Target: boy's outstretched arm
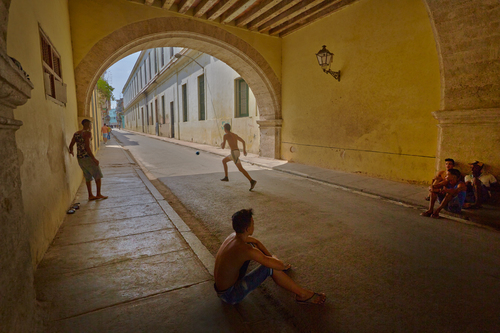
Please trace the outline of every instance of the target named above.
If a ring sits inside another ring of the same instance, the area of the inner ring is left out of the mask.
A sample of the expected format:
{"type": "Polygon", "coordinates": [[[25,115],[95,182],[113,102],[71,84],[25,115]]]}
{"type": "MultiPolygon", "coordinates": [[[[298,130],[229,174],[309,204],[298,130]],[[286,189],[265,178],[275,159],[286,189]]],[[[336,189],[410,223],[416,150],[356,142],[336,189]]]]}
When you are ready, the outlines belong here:
{"type": "Polygon", "coordinates": [[[260,241],[255,238],[251,236],[250,235],[247,239],[249,243],[251,243],[255,244],[256,247],[267,256],[272,256],[272,255],[267,249],[260,241]]]}
{"type": "Polygon", "coordinates": [[[245,156],[247,155],[246,148],[246,144],[245,142],[241,137],[237,136],[237,141],[238,139],[241,143],[242,141],[243,147],[243,152],[245,156]]]}
{"type": "Polygon", "coordinates": [[[250,258],[255,261],[267,267],[281,271],[287,269],[288,267],[284,262],[280,260],[273,256],[268,256],[259,250],[254,248],[250,250],[250,258]]]}

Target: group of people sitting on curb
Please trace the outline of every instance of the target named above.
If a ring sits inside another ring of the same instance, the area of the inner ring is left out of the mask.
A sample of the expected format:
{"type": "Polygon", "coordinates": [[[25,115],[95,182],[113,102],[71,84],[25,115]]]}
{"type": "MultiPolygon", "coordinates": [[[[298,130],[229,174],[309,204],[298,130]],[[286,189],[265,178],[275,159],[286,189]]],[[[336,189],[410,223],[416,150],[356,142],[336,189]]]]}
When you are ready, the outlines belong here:
{"type": "Polygon", "coordinates": [[[474,209],[481,208],[483,203],[487,202],[491,196],[490,192],[500,189],[500,187],[495,177],[488,173],[483,171],[484,164],[478,161],[470,163],[471,172],[463,178],[461,172],[455,168],[455,162],[452,158],[445,159],[445,166],[446,170],[439,171],[434,178],[429,189],[429,196],[425,199],[430,201],[429,205],[429,209],[421,214],[423,216],[436,218],[440,218],[439,214],[442,209],[446,209],[450,212],[458,214],[464,209],[474,209]],[[436,201],[439,201],[439,206],[435,209],[436,201]]]}

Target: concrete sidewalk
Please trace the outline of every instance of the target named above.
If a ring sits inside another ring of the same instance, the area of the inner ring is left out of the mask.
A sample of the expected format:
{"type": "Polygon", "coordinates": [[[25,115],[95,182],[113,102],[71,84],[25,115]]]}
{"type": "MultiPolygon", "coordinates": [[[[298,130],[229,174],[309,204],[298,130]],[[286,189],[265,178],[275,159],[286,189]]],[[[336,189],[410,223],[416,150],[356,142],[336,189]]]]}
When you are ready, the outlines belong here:
{"type": "MultiPolygon", "coordinates": [[[[397,204],[406,205],[423,211],[428,208],[429,202],[424,200],[428,193],[428,186],[416,185],[393,181],[370,177],[359,174],[345,172],[327,169],[268,158],[259,157],[258,155],[250,153],[246,156],[240,155],[240,160],[259,166],[300,176],[316,181],[326,183],[338,188],[358,193],[363,195],[374,196],[397,204]]],[[[496,205],[484,205],[482,209],[476,210],[463,210],[461,214],[455,214],[442,210],[441,216],[463,223],[500,230],[500,207],[496,205]]],[[[131,133],[138,134],[202,151],[221,156],[229,155],[229,150],[224,150],[219,147],[167,138],[154,135],[130,131],[131,133]]]]}
{"type": "Polygon", "coordinates": [[[47,332],[189,332],[296,332],[259,291],[252,293],[243,304],[235,306],[226,305],[217,298],[213,289],[213,270],[214,258],[168,204],[134,161],[113,138],[97,155],[104,175],[102,193],[109,196],[108,200],[88,201],[84,182],[79,189],[75,202],[81,202],[80,209],[66,218],[35,273],[35,284],[37,299],[46,311],[47,321],[47,332]]]}

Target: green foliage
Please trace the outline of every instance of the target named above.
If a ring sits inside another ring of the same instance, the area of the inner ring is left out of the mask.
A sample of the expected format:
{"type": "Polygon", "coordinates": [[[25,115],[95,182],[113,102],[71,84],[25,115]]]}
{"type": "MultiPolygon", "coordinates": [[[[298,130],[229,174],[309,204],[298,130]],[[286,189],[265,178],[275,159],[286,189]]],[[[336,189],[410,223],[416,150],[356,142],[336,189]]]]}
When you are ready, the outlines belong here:
{"type": "Polygon", "coordinates": [[[114,88],[110,85],[109,84],[106,80],[101,77],[101,79],[100,77],[97,84],[97,88],[101,93],[107,100],[115,100],[113,93],[114,88]]]}

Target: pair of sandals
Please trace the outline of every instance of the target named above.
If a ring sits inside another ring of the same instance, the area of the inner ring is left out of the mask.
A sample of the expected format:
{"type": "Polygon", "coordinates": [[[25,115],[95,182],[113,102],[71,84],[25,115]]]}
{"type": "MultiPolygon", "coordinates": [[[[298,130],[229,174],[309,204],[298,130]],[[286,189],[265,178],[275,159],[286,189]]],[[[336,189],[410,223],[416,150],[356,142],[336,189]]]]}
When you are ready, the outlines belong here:
{"type": "Polygon", "coordinates": [[[74,203],[67,212],[67,214],[74,214],[80,207],[79,208],[80,203],[74,203]]]}

